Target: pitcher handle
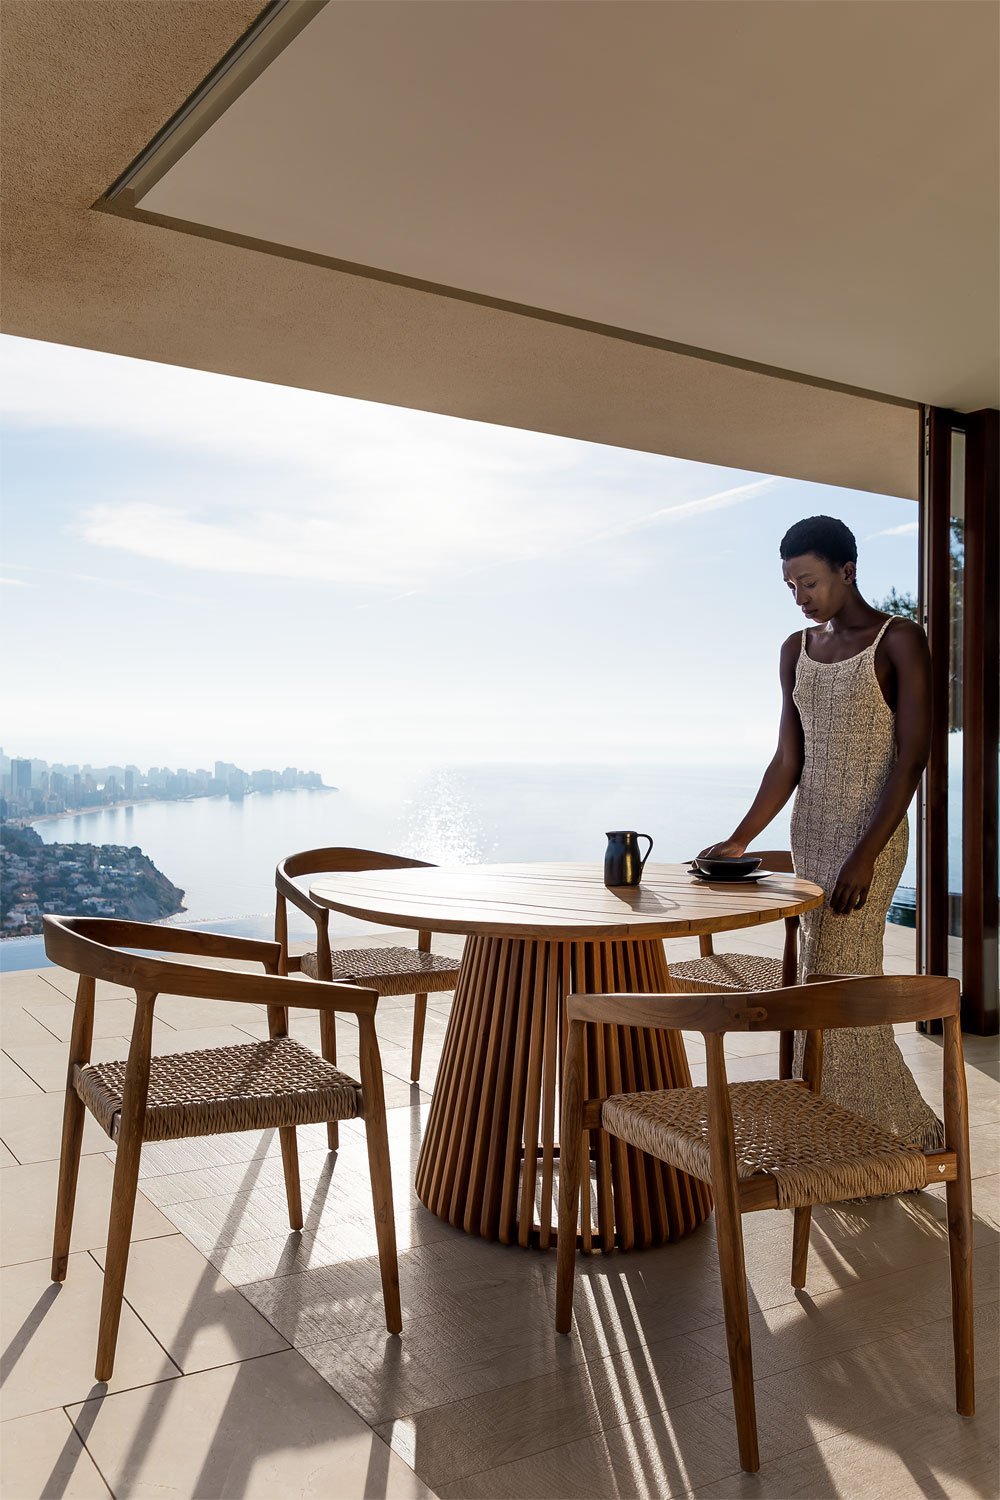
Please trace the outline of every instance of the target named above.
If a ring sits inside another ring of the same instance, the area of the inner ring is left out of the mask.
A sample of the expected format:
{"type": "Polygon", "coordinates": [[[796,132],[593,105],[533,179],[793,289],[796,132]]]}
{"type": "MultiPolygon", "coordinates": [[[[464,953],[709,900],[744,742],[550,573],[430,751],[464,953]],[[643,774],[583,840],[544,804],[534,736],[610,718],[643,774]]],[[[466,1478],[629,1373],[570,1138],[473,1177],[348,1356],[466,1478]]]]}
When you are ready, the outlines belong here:
{"type": "Polygon", "coordinates": [[[649,847],[641,861],[640,866],[640,874],[644,871],[644,867],[652,850],[653,844],[653,840],[651,836],[645,833],[636,835],[637,839],[644,838],[648,840],[649,847]]]}

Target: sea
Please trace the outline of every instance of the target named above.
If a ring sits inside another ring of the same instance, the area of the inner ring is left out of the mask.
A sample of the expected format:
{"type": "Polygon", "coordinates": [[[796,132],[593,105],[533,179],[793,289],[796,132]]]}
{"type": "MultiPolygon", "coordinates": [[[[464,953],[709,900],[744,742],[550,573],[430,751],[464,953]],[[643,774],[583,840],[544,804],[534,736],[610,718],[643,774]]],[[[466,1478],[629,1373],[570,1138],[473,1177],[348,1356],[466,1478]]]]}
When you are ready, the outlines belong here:
{"type": "MultiPolygon", "coordinates": [[[[727,837],[748,807],[758,787],[762,765],[654,767],[479,765],[441,768],[412,776],[388,772],[383,780],[325,790],[285,790],[244,796],[145,802],[39,820],[34,826],[45,843],[85,842],[138,846],[172,882],[184,890],[185,911],[168,921],[248,936],[272,936],[275,864],[290,853],[312,847],[348,845],[395,852],[439,864],[561,860],[603,861],[607,829],[631,828],[653,836],[653,862],[686,861],[707,844],[727,837]]],[[[7,971],[43,967],[46,962],[41,936],[0,941],[0,968],[7,971]]],[[[757,841],[759,847],[788,848],[790,804],[757,841]]],[[[332,912],[330,933],[348,937],[367,930],[364,924],[332,912]]],[[[308,937],[311,924],[289,908],[291,937],[308,937]]],[[[910,860],[901,885],[916,884],[912,837],[910,860]]]]}

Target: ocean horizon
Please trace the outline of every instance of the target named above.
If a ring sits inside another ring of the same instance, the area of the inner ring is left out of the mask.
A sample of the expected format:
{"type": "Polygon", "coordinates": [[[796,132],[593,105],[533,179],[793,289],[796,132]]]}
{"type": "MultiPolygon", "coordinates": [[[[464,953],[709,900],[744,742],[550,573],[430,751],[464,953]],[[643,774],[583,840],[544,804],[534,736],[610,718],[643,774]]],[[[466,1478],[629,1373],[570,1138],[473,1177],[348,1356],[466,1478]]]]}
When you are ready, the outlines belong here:
{"type": "MultiPolygon", "coordinates": [[[[225,797],[143,802],[46,818],[33,825],[46,844],[78,842],[138,846],[171,881],[184,890],[185,912],[165,920],[171,924],[207,926],[244,936],[271,936],[274,910],[274,866],[289,853],[312,847],[347,845],[390,851],[438,864],[580,860],[603,861],[606,829],[630,827],[653,837],[652,862],[678,863],[731,832],[755,795],[763,766],[573,766],[512,764],[444,767],[407,778],[388,774],[384,791],[372,787],[258,792],[235,801],[225,797]]],[[[0,941],[0,969],[7,971],[45,966],[43,939],[38,936],[0,941]]],[[[756,841],[759,847],[788,847],[791,802],[756,841]]],[[[336,912],[331,915],[331,933],[351,937],[371,928],[336,912]]],[[[312,929],[307,919],[290,910],[292,939],[308,937],[312,929]]],[[[915,884],[913,841],[901,885],[915,884]]]]}

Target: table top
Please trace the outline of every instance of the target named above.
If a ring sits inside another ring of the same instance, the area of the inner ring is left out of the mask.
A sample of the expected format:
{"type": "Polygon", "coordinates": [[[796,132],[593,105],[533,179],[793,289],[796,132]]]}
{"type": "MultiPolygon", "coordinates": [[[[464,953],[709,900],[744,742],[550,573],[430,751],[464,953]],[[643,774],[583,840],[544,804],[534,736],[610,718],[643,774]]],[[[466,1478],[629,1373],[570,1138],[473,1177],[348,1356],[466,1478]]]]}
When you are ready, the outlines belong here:
{"type": "Polygon", "coordinates": [[[719,932],[794,916],[823,904],[824,894],[818,885],[781,873],[753,883],[707,883],[694,876],[687,865],[647,864],[640,887],[607,889],[603,882],[603,864],[567,862],[449,866],[380,870],[325,876],[309,888],[316,903],[361,919],[403,927],[464,934],[497,934],[554,940],[671,937],[719,932]]]}

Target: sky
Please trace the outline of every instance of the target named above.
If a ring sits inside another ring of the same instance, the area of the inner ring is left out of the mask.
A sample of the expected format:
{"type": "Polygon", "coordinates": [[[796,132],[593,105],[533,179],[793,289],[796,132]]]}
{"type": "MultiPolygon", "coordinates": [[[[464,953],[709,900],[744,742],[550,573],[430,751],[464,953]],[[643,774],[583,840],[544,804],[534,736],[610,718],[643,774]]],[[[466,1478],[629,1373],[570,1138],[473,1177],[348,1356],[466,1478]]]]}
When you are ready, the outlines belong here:
{"type": "Polygon", "coordinates": [[[803,623],[781,580],[777,543],[792,522],[818,512],[842,517],[859,538],[859,585],[868,598],[916,588],[917,518],[915,503],[9,337],[0,339],[0,425],[4,495],[2,551],[4,750],[54,761],[209,767],[218,757],[246,767],[300,765],[337,778],[443,765],[484,763],[765,764],[777,733],[779,645],[803,623]]]}

